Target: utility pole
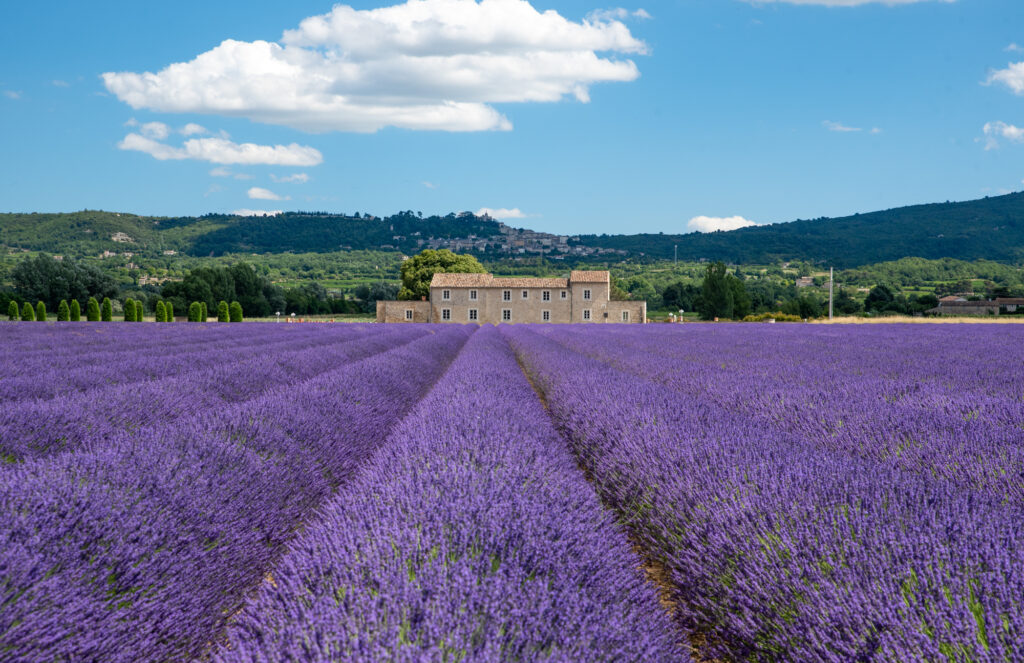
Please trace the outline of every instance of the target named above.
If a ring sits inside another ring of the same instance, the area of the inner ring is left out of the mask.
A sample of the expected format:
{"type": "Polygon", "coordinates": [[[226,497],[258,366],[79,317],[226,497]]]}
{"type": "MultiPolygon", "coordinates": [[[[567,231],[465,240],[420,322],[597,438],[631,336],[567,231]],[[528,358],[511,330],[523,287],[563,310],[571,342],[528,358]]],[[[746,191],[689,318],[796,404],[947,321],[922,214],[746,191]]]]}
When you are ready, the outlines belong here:
{"type": "Polygon", "coordinates": [[[674,245],[674,267],[677,265],[678,251],[678,244],[674,245]]]}
{"type": "Polygon", "coordinates": [[[833,320],[833,293],[834,289],[833,284],[833,269],[834,268],[830,267],[829,294],[829,321],[833,320]]]}

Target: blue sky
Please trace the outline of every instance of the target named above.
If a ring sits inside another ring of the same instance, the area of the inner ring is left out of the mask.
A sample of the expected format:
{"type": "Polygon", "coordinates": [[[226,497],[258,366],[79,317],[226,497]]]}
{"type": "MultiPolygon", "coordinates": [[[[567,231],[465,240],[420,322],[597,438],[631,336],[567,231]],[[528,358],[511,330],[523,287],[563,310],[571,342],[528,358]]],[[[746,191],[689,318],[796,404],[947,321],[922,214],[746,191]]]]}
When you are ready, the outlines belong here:
{"type": "Polygon", "coordinates": [[[858,0],[656,0],[614,7],[594,1],[428,0],[369,2],[191,2],[170,3],[104,2],[5,3],[0,12],[0,152],[0,211],[72,211],[87,208],[160,215],[291,209],[361,212],[502,210],[509,223],[560,233],[676,231],[849,214],[922,202],[970,199],[1024,188],[1024,50],[1024,4],[1017,0],[906,0],[892,4],[858,0]]]}

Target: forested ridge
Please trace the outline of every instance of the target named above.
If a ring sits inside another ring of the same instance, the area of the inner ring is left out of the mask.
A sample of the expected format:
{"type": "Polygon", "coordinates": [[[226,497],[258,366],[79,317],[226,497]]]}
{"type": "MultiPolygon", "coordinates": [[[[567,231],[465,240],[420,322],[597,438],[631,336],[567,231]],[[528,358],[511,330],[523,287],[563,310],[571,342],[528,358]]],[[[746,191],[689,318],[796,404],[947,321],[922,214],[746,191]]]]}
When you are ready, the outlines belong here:
{"type": "MultiPolygon", "coordinates": [[[[716,233],[583,235],[570,239],[570,244],[627,251],[626,257],[637,260],[671,260],[677,247],[680,261],[720,260],[736,264],[765,264],[785,260],[798,260],[845,269],[913,256],[932,259],[987,260],[1017,265],[1024,261],[1024,192],[970,201],[910,206],[838,218],[801,220],[716,233]]],[[[502,233],[499,221],[467,213],[427,216],[408,210],[386,217],[356,213],[288,212],[267,218],[212,214],[196,217],[151,217],[95,211],[58,214],[32,213],[0,214],[0,244],[15,249],[84,256],[108,250],[154,253],[172,251],[191,256],[216,256],[241,253],[325,253],[343,250],[393,250],[409,254],[417,252],[425,239],[492,238],[502,233]],[[118,232],[130,237],[130,241],[115,242],[118,232]]]]}

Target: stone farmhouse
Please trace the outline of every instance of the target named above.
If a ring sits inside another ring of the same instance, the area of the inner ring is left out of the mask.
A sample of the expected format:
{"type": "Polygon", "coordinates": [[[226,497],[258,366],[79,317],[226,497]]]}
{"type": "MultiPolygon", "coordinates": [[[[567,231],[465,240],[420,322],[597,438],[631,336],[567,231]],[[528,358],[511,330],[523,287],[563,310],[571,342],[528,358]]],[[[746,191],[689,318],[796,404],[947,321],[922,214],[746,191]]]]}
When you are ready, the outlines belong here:
{"type": "Polygon", "coordinates": [[[646,302],[610,300],[610,275],[608,271],[571,271],[569,278],[495,278],[492,274],[434,273],[430,286],[430,298],[425,301],[377,301],[377,322],[458,323],[644,323],[646,319],[646,302]]]}

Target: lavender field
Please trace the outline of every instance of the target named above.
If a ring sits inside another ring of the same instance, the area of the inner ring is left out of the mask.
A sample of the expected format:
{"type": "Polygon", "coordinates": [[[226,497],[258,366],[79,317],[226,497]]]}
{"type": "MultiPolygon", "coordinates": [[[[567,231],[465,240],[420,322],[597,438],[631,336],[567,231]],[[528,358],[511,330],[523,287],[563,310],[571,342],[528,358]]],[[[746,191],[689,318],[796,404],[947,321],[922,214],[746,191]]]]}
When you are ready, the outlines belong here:
{"type": "Polygon", "coordinates": [[[2,324],[0,330],[0,661],[1023,661],[1024,651],[1024,330],[1002,325],[901,326],[717,325],[618,326],[242,325],[2,324]]]}

